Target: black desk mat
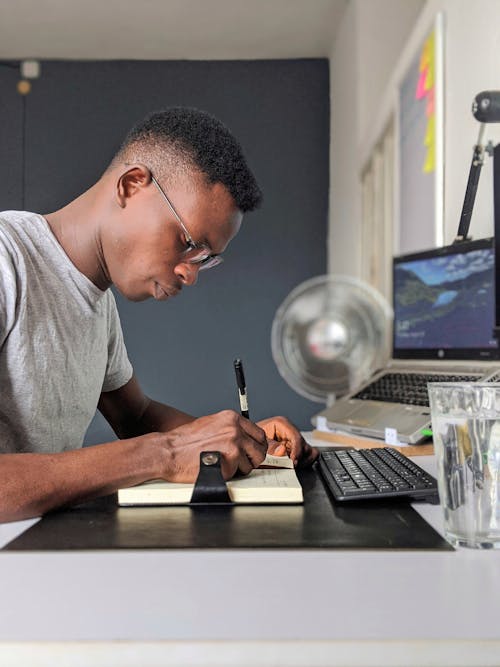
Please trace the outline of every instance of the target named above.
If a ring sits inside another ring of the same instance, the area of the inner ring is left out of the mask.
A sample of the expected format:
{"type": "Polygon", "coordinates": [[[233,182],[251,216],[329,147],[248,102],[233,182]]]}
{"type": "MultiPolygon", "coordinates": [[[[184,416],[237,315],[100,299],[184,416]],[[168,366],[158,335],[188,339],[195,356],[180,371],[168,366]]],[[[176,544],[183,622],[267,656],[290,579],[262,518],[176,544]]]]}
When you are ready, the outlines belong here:
{"type": "Polygon", "coordinates": [[[321,479],[314,469],[298,472],[304,493],[304,504],[283,506],[181,507],[118,507],[115,495],[76,506],[71,509],[51,513],[6,546],[4,550],[59,550],[209,548],[365,549],[454,550],[407,502],[363,502],[348,505],[336,504],[326,490],[321,479]]]}

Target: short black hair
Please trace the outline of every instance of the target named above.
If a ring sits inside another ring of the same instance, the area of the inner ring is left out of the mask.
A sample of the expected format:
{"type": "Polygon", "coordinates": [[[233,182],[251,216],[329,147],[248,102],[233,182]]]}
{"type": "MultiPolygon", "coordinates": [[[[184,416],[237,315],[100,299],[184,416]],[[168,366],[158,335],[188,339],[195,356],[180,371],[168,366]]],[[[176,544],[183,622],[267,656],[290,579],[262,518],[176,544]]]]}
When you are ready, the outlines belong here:
{"type": "Polygon", "coordinates": [[[191,107],[172,107],[150,113],[129,131],[120,149],[113,160],[112,165],[120,161],[138,160],[153,168],[157,177],[164,175],[168,169],[173,167],[185,170],[193,167],[201,172],[210,183],[221,182],[232,196],[238,208],[243,212],[254,210],[262,202],[262,194],[254,176],[248,166],[240,145],[225,125],[209,113],[191,107]]]}

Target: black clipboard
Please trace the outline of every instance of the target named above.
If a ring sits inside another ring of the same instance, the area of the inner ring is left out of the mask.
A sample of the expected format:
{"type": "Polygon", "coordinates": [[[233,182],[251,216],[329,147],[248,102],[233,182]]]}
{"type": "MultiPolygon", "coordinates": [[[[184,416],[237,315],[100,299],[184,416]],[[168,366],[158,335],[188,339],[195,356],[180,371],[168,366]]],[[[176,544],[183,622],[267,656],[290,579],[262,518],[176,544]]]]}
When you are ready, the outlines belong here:
{"type": "MultiPolygon", "coordinates": [[[[293,505],[244,505],[215,501],[202,495],[202,502],[183,506],[157,506],[119,507],[115,494],[70,508],[49,513],[42,520],[4,547],[4,551],[18,551],[140,549],[278,549],[418,550],[453,550],[450,544],[438,533],[405,501],[358,502],[347,507],[334,501],[324,484],[320,475],[314,467],[296,471],[303,490],[304,503],[293,505]]],[[[206,483],[201,484],[212,487],[212,480],[206,483]]]]}

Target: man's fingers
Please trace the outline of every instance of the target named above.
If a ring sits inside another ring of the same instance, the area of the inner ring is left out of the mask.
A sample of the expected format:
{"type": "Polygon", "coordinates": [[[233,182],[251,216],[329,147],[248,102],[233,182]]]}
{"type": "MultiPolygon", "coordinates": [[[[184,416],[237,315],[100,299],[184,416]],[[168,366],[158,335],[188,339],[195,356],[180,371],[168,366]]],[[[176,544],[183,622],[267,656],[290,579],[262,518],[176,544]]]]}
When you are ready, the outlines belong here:
{"type": "Polygon", "coordinates": [[[243,431],[251,438],[261,445],[267,448],[267,439],[265,431],[255,423],[243,417],[240,417],[240,425],[243,431]]]}
{"type": "Polygon", "coordinates": [[[289,450],[289,455],[295,465],[297,464],[304,454],[305,450],[308,446],[302,437],[299,433],[292,435],[289,441],[290,445],[289,450]]]}
{"type": "Polygon", "coordinates": [[[245,453],[246,452],[241,452],[240,459],[238,467],[238,471],[244,475],[248,474],[256,467],[253,462],[245,453]]]}
{"type": "MultiPolygon", "coordinates": [[[[246,437],[243,441],[243,450],[245,450],[241,453],[247,457],[254,468],[258,467],[264,460],[268,449],[268,443],[266,435],[262,429],[252,422],[242,417],[241,416],[240,425],[246,437]]],[[[239,470],[242,470],[241,465],[239,470]]]]}
{"type": "Polygon", "coordinates": [[[271,454],[277,456],[283,456],[287,455],[287,448],[286,444],[278,441],[271,440],[267,442],[269,442],[268,451],[271,454]]]}
{"type": "Polygon", "coordinates": [[[317,459],[319,455],[319,451],[315,448],[314,448],[309,445],[307,443],[301,458],[297,464],[301,467],[307,467],[313,464],[316,459],[317,459]]]}

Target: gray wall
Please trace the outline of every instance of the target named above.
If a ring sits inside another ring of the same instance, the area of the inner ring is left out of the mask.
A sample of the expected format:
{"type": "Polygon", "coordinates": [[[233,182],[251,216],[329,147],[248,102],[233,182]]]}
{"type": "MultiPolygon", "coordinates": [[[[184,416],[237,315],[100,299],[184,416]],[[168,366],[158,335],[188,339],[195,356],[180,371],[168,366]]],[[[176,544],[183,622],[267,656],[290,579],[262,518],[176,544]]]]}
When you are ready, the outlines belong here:
{"type": "MultiPolygon", "coordinates": [[[[309,417],[321,407],[296,395],[279,376],[271,356],[270,331],[275,310],[293,287],[303,280],[326,271],[329,129],[329,80],[327,60],[311,60],[208,62],[182,61],[154,62],[42,62],[42,78],[34,83],[32,92],[25,100],[25,209],[46,213],[56,209],[91,185],[103,170],[129,127],[147,112],[170,105],[191,105],[212,112],[229,126],[240,141],[265,195],[261,210],[246,215],[240,232],[227,251],[224,265],[201,276],[197,286],[170,303],[128,303],[118,294],[117,299],[130,358],[147,394],[197,415],[237,406],[232,359],[239,355],[244,361],[249,389],[251,418],[257,419],[274,414],[286,414],[302,428],[309,427],[309,417]]],[[[23,207],[20,183],[23,170],[22,150],[23,102],[15,89],[16,71],[0,65],[0,179],[0,209],[23,207]]],[[[94,443],[112,437],[102,418],[95,419],[86,440],[94,443]]]]}

